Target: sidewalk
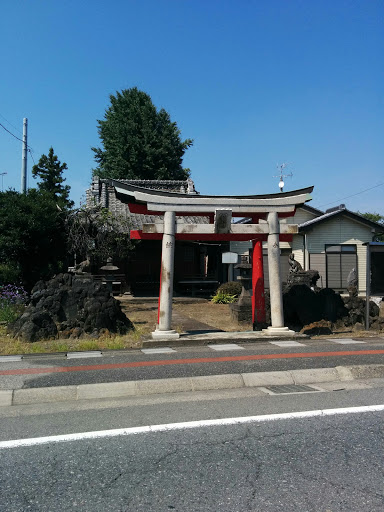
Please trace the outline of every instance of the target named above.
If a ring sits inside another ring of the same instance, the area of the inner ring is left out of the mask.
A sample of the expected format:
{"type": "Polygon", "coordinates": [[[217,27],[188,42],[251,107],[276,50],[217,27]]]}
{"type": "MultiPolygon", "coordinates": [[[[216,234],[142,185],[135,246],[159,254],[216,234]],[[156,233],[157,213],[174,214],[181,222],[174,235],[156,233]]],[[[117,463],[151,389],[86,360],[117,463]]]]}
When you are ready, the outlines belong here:
{"type": "MultiPolygon", "coordinates": [[[[42,388],[7,390],[0,390],[0,407],[70,401],[104,399],[118,398],[138,396],[147,396],[155,394],[204,391],[254,387],[258,388],[288,386],[290,393],[303,392],[303,386],[321,384],[324,391],[331,391],[338,383],[344,383],[347,388],[370,387],[369,382],[362,386],[352,382],[360,380],[373,381],[384,377],[384,364],[378,365],[339,366],[334,368],[308,369],[299,370],[203,376],[199,377],[187,377],[167,379],[155,379],[135,381],[89,384],[74,386],[62,386],[42,388]]],[[[314,387],[305,391],[318,391],[322,389],[314,387]]]]}

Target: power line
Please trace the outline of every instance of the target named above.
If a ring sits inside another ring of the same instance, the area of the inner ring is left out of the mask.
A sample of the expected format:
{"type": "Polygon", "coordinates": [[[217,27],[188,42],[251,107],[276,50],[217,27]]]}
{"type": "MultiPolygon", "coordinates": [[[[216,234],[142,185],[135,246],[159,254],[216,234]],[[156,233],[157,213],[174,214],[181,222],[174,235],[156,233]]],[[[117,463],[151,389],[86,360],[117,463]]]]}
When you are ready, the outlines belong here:
{"type": "Polygon", "coordinates": [[[384,185],[384,182],[383,182],[374,186],[356,193],[345,197],[332,202],[331,202],[317,206],[317,208],[318,208],[332,204],[336,204],[337,202],[342,201],[349,198],[356,196],[360,194],[378,187],[384,185]]]}
{"type": "Polygon", "coordinates": [[[0,117],[1,117],[11,126],[17,131],[20,133],[22,133],[22,131],[16,127],[9,121],[0,113],[0,117]]]}
{"type": "MultiPolygon", "coordinates": [[[[16,136],[11,132],[3,125],[0,122],[0,126],[11,135],[16,139],[22,142],[24,142],[24,141],[16,136]]],[[[33,150],[28,144],[26,144],[27,150],[29,153],[32,159],[34,165],[36,165],[35,161],[32,154],[33,150]]],[[[5,119],[4,116],[2,116],[0,113],[1,117],[2,117],[5,119]]],[[[8,120],[7,122],[9,122],[8,120]]],[[[9,124],[11,124],[10,122],[9,124]]]]}
{"type": "Polygon", "coordinates": [[[32,159],[34,165],[36,165],[33,157],[32,150],[28,148],[28,152],[29,152],[32,159]]]}
{"type": "MultiPolygon", "coordinates": [[[[0,123],[0,126],[11,135],[16,139],[22,142],[24,141],[18,137],[8,130],[4,125],[0,123]]],[[[28,144],[26,145],[29,150],[29,151],[33,150],[28,144]]]]}

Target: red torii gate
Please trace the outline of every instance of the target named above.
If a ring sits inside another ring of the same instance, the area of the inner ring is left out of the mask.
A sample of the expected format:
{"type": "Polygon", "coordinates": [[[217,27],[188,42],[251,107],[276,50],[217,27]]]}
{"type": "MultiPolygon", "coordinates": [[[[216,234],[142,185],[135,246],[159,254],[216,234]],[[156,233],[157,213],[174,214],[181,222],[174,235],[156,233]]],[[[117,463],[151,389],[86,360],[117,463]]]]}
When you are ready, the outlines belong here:
{"type": "Polygon", "coordinates": [[[216,196],[179,193],[153,190],[124,183],[117,180],[109,180],[120,200],[128,204],[131,213],[165,216],[157,222],[143,225],[143,230],[131,230],[131,238],[145,240],[162,240],[162,259],[160,284],[158,324],[152,336],[158,339],[179,338],[178,333],[171,329],[174,261],[174,246],[176,240],[223,241],[253,241],[252,278],[253,297],[252,301],[253,321],[265,322],[265,314],[262,243],[268,240],[268,254],[272,326],[265,330],[269,334],[291,334],[288,328],[284,327],[280,266],[280,256],[279,241],[292,241],[292,235],[298,232],[297,225],[278,222],[280,218],[293,216],[297,207],[310,200],[313,187],[277,194],[243,196],[216,196]],[[210,224],[193,224],[184,222],[183,216],[204,216],[210,219],[210,224]],[[232,217],[251,217],[251,224],[232,224],[232,217]]]}

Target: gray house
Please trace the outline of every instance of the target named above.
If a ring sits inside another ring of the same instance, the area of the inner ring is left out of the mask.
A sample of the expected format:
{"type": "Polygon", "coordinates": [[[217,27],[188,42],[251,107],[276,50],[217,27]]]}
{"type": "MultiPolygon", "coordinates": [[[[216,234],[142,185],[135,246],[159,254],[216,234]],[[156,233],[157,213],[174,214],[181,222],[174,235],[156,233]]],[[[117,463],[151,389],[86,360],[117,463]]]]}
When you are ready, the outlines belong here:
{"type": "MultiPolygon", "coordinates": [[[[289,223],[299,224],[299,233],[293,236],[292,243],[280,242],[282,273],[283,282],[289,271],[288,257],[291,252],[305,270],[312,269],[318,270],[320,275],[318,286],[332,288],[342,293],[347,290],[347,278],[350,271],[355,268],[357,272],[359,293],[365,293],[366,287],[366,271],[367,249],[365,243],[374,241],[377,236],[384,232],[384,226],[369,220],[349,210],[343,204],[337,207],[329,209],[325,212],[307,205],[298,208],[294,216],[288,219],[289,223]]],[[[252,247],[252,242],[231,242],[231,251],[239,253],[239,257],[247,257],[252,247]]],[[[264,257],[264,271],[266,288],[268,286],[267,257],[264,257]]],[[[286,222],[283,218],[281,222],[286,222]]]]}

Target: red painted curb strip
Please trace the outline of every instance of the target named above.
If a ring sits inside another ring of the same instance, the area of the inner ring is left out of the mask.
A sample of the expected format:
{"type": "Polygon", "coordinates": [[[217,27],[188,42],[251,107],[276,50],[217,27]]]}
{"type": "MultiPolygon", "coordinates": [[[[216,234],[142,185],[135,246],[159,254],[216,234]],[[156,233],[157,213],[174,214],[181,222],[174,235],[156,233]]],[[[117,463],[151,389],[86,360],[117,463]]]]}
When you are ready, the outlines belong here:
{"type": "Polygon", "coordinates": [[[220,362],[229,362],[253,360],[268,360],[279,359],[324,357],[343,356],[371,355],[384,354],[384,350],[361,350],[357,351],[316,352],[298,353],[263,354],[259,355],[200,358],[148,361],[85,366],[59,367],[4,370],[0,371],[0,375],[30,375],[35,374],[58,373],[86,371],[90,371],[127,368],[158,366],[205,363],[220,362]]]}

